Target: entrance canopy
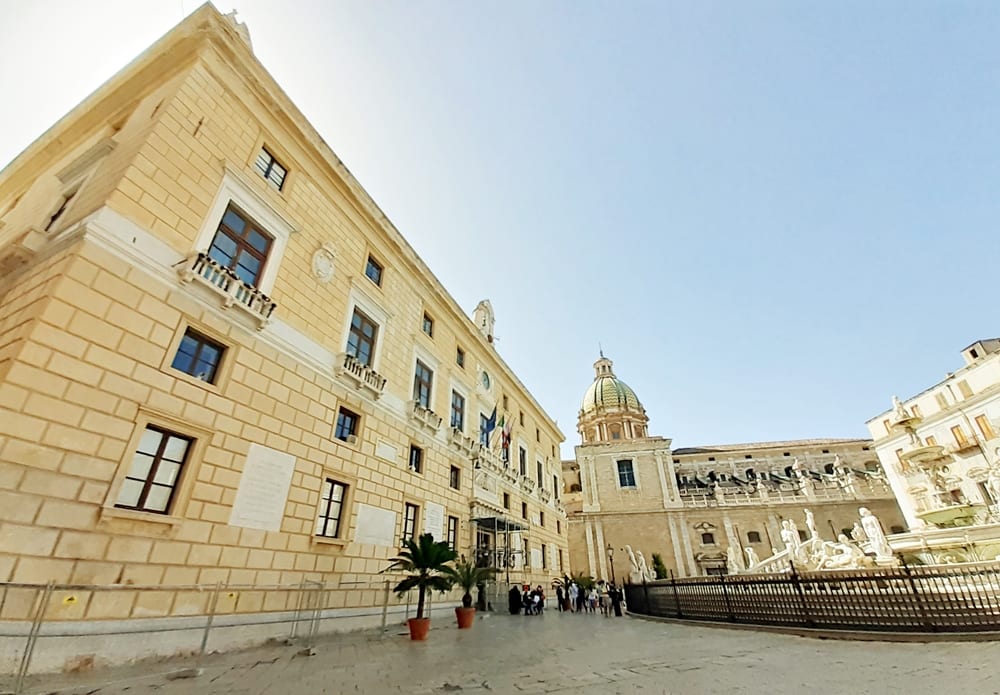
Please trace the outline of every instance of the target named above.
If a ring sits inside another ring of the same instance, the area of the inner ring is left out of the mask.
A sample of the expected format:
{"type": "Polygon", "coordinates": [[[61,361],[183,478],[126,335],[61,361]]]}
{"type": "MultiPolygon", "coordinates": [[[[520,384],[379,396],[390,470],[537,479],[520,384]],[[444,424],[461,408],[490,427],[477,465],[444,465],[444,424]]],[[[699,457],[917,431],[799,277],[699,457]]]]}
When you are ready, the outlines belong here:
{"type": "Polygon", "coordinates": [[[508,518],[496,516],[482,517],[474,518],[473,521],[478,527],[499,532],[515,532],[524,530],[528,527],[508,518]]]}

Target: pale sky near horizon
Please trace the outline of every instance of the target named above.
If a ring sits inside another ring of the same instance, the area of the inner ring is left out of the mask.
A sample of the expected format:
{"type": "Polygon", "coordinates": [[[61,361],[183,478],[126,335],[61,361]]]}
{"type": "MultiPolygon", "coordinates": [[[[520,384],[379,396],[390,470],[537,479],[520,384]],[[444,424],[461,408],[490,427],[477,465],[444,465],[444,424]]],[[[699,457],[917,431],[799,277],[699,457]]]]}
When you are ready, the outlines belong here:
{"type": "MultiPolygon", "coordinates": [[[[565,432],[564,458],[578,442],[576,415],[601,345],[648,410],[651,433],[673,438],[675,447],[802,438],[868,436],[863,422],[889,408],[891,395],[912,396],[963,364],[958,351],[976,339],[1000,335],[992,282],[1000,248],[1000,2],[510,2],[239,1],[235,7],[249,27],[257,56],[466,311],[489,297],[497,314],[498,351],[565,432]]],[[[90,3],[0,0],[0,43],[9,59],[0,62],[0,167],[198,5],[192,0],[101,0],[90,3]]]]}

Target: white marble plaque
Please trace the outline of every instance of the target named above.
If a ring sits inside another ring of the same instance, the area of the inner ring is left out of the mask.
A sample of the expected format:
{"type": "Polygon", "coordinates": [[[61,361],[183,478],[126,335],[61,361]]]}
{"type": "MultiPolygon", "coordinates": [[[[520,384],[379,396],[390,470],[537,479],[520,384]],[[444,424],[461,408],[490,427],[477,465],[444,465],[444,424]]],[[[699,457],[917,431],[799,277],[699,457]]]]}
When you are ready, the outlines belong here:
{"type": "Polygon", "coordinates": [[[438,503],[426,502],[424,507],[423,530],[424,533],[431,533],[436,541],[448,540],[444,536],[444,507],[438,503]]]}
{"type": "Polygon", "coordinates": [[[357,515],[357,529],[354,537],[355,542],[384,546],[395,547],[397,544],[395,536],[396,522],[396,513],[391,511],[359,503],[357,515]]]}
{"type": "Polygon", "coordinates": [[[531,554],[531,568],[542,568],[542,553],[540,548],[531,548],[530,552],[531,554]]]}
{"type": "Polygon", "coordinates": [[[376,446],[375,451],[375,455],[380,458],[393,462],[397,462],[398,450],[392,445],[384,441],[379,441],[376,446]]]}
{"type": "Polygon", "coordinates": [[[251,444],[246,459],[233,505],[229,525],[272,531],[280,530],[296,460],[294,456],[257,444],[251,444]]]}

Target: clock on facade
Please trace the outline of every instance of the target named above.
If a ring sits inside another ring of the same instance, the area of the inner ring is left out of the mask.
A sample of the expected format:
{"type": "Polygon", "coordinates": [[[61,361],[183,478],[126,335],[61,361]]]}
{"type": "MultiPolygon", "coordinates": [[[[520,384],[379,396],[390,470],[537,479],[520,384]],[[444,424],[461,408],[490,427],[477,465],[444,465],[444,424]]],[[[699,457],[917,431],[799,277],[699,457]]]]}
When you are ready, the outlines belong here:
{"type": "Polygon", "coordinates": [[[486,390],[490,389],[491,382],[490,377],[486,371],[481,372],[481,381],[482,385],[486,390]]]}

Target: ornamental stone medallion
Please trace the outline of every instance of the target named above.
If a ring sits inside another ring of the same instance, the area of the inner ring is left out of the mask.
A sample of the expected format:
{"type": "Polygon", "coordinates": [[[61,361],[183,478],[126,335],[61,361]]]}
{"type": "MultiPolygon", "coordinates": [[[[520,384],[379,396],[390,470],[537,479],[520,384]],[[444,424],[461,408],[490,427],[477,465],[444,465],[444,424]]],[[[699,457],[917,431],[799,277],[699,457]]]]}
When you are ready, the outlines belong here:
{"type": "Polygon", "coordinates": [[[335,250],[333,246],[330,242],[324,242],[320,248],[314,253],[312,260],[312,270],[315,278],[322,283],[327,283],[334,277],[334,270],[335,250]]]}

